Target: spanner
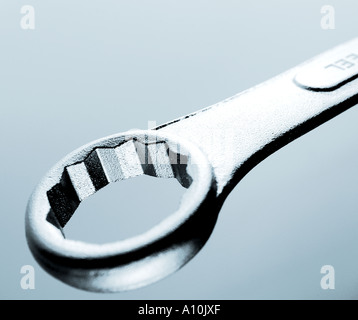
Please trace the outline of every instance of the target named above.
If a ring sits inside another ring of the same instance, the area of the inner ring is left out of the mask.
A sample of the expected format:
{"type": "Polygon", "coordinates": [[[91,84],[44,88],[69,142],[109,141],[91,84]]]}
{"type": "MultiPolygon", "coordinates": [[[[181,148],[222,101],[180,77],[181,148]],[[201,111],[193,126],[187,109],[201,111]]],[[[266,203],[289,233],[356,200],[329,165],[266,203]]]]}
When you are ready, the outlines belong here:
{"type": "Polygon", "coordinates": [[[358,103],[358,37],[273,78],[261,84],[214,105],[157,127],[152,130],[129,131],[100,139],[75,150],[59,162],[46,174],[30,197],[26,214],[26,232],[28,244],[35,258],[44,269],[65,283],[85,290],[103,292],[116,292],[140,287],[156,281],[176,271],[186,263],[203,247],[213,230],[222,204],[235,185],[255,166],[265,158],[290,142],[358,103]],[[131,238],[101,245],[66,239],[64,235],[65,226],[81,202],[110,183],[143,174],[165,178],[176,178],[183,187],[187,188],[178,210],[149,231],[131,238]]]}

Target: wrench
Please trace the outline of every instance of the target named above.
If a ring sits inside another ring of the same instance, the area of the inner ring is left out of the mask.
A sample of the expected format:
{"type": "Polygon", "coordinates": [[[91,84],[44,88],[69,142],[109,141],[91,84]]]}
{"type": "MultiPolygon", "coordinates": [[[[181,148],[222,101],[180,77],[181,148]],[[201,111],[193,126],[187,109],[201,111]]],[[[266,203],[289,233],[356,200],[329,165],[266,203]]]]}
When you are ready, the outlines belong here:
{"type": "Polygon", "coordinates": [[[44,177],[35,189],[29,200],[26,213],[26,234],[29,247],[35,258],[44,269],[63,282],[84,290],[100,292],[117,292],[141,287],[161,279],[177,270],[189,261],[203,246],[208,239],[215,225],[221,206],[232,189],[253,167],[280,148],[358,103],[358,38],[355,38],[273,78],[261,84],[214,105],[157,127],[151,130],[128,131],[94,141],[72,152],[54,166],[44,177]],[[138,236],[115,242],[101,245],[66,239],[64,233],[65,226],[81,202],[110,183],[137,176],[143,174],[164,178],[176,178],[181,185],[187,189],[177,210],[152,229],[138,236]]]}

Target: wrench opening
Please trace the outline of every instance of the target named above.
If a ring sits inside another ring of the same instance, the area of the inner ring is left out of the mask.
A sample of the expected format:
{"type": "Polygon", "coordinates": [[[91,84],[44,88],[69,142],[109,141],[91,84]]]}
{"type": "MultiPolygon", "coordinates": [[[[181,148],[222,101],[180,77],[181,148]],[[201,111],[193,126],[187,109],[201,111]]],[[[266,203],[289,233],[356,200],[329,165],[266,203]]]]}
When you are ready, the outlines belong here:
{"type": "Polygon", "coordinates": [[[35,191],[30,200],[27,212],[26,231],[29,246],[36,259],[47,271],[62,281],[76,287],[91,291],[114,292],[136,288],[156,281],[170,274],[183,266],[200,250],[209,237],[215,225],[219,207],[216,195],[216,180],[212,173],[212,169],[204,154],[195,145],[171,135],[163,134],[153,131],[140,131],[127,134],[121,134],[105,138],[94,142],[77,150],[61,161],[48,173],[35,191]],[[63,229],[80,202],[110,183],[134,177],[143,174],[164,178],[176,178],[188,191],[184,193],[179,209],[147,232],[127,239],[98,245],[64,238],[63,229]]]}

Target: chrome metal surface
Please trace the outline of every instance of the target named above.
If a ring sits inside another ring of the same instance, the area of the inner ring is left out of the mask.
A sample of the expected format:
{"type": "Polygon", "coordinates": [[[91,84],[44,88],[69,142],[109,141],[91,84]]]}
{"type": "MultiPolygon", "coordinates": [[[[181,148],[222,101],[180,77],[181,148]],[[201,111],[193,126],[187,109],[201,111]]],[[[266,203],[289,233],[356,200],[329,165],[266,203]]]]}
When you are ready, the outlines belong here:
{"type": "Polygon", "coordinates": [[[156,281],[177,270],[191,259],[203,246],[212,232],[220,209],[226,197],[239,181],[258,163],[283,146],[358,103],[358,39],[354,39],[276,77],[219,103],[179,119],[169,122],[149,131],[130,131],[98,140],[73,152],[53,167],[43,179],[30,198],[26,216],[26,232],[30,249],[39,263],[50,273],[66,283],[85,290],[111,292],[132,289],[156,281]],[[100,245],[65,239],[63,230],[80,202],[110,183],[140,175],[145,174],[165,178],[175,178],[188,189],[178,210],[157,226],[143,234],[123,241],[100,245]]]}

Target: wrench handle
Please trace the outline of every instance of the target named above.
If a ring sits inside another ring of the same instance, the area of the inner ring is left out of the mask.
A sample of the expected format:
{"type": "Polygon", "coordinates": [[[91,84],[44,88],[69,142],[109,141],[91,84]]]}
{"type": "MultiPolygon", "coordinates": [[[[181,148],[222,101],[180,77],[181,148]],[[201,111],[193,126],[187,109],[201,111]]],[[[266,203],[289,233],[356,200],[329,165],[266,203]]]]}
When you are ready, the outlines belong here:
{"type": "Polygon", "coordinates": [[[212,106],[182,118],[163,125],[156,129],[175,134],[197,144],[207,156],[213,168],[216,177],[218,188],[218,195],[222,194],[226,196],[248,171],[268,156],[290,142],[358,103],[358,37],[348,42],[322,54],[263,83],[212,106]]]}

